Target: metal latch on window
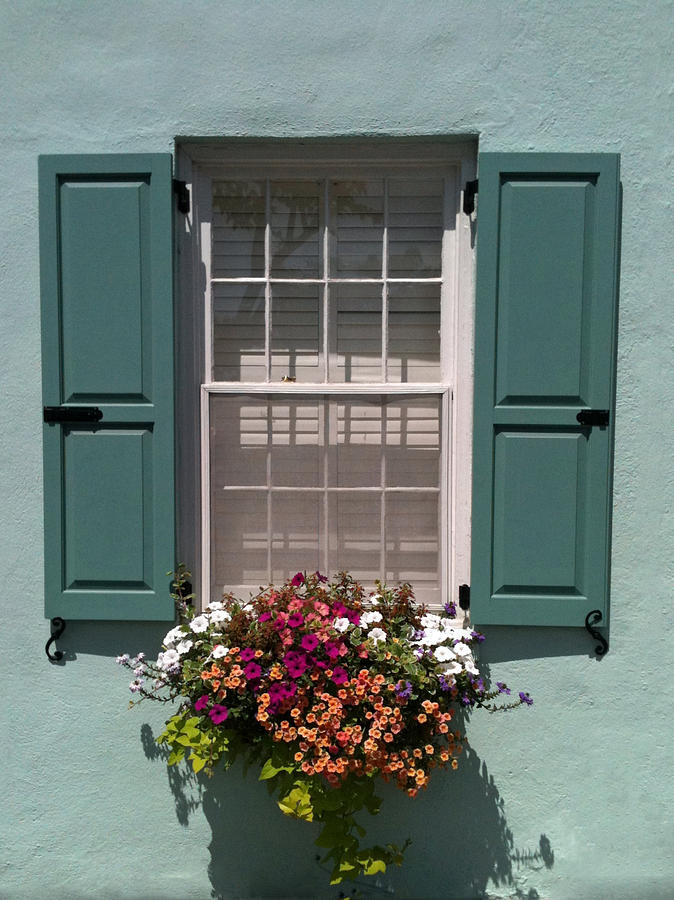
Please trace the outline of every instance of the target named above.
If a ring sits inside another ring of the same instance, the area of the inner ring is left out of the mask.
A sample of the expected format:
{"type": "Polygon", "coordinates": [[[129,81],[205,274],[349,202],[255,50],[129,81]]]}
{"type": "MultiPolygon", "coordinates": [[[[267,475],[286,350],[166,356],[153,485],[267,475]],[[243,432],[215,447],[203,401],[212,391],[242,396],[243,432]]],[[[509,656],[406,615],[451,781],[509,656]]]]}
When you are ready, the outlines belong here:
{"type": "Polygon", "coordinates": [[[467,611],[470,607],[470,586],[466,584],[459,585],[459,605],[462,610],[467,611]]]}
{"type": "Polygon", "coordinates": [[[186,182],[177,179],[173,179],[173,190],[177,197],[177,206],[179,211],[183,214],[188,214],[190,211],[190,194],[186,182]]]}
{"type": "Polygon", "coordinates": [[[478,192],[479,179],[475,179],[467,182],[464,189],[463,202],[463,212],[469,216],[475,211],[475,197],[478,192]]]}

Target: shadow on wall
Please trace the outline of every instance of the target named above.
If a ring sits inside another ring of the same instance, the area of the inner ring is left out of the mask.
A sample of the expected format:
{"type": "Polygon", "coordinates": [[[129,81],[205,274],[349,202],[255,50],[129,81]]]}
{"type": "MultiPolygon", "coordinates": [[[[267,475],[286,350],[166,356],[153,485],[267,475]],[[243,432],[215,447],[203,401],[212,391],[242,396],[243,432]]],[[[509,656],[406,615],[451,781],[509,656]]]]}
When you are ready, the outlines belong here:
{"type": "MultiPolygon", "coordinates": [[[[383,806],[379,817],[362,816],[368,843],[402,842],[409,836],[412,840],[402,869],[392,868],[382,876],[359,881],[360,898],[396,897],[408,900],[474,900],[503,895],[524,900],[541,900],[535,888],[523,887],[537,869],[553,867],[554,851],[543,833],[536,848],[515,848],[496,784],[475,752],[469,748],[462,754],[458,772],[437,773],[428,790],[412,801],[391,785],[382,785],[383,806]]],[[[179,822],[187,828],[191,815],[202,807],[212,831],[209,872],[214,900],[265,898],[332,900],[349,893],[349,885],[330,888],[328,874],[313,843],[319,829],[283,816],[252,768],[245,778],[243,766],[236,764],[230,772],[217,769],[213,777],[195,776],[185,764],[167,769],[179,822]]],[[[149,724],[141,728],[141,742],[147,758],[165,764],[167,752],[156,744],[149,724]]]]}

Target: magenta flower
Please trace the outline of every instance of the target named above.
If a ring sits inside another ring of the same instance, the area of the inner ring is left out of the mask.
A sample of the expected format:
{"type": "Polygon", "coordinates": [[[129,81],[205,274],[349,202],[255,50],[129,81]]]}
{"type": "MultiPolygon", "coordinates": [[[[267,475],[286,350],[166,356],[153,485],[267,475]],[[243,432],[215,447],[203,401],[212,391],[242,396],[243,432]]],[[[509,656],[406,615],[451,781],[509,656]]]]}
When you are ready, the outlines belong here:
{"type": "Polygon", "coordinates": [[[292,628],[298,628],[304,623],[304,619],[301,613],[297,612],[293,612],[288,618],[287,625],[292,628]]]}
{"type": "Polygon", "coordinates": [[[328,579],[326,576],[319,574],[321,573],[317,571],[314,573],[320,583],[327,583],[328,579]]]}
{"type": "Polygon", "coordinates": [[[195,702],[194,707],[196,711],[201,711],[207,707],[209,700],[209,695],[203,695],[195,702]]]}
{"type": "Polygon", "coordinates": [[[349,680],[349,677],[347,672],[342,666],[338,666],[333,670],[332,679],[333,682],[338,685],[343,684],[349,680]]]}
{"type": "Polygon", "coordinates": [[[301,641],[301,645],[303,649],[309,652],[313,651],[318,645],[319,641],[315,634],[305,634],[301,641]]]}
{"type": "Polygon", "coordinates": [[[230,711],[223,705],[215,704],[209,712],[209,716],[214,724],[218,725],[225,721],[228,717],[230,711]]]}
{"type": "Polygon", "coordinates": [[[259,616],[258,620],[261,624],[262,623],[270,619],[271,618],[271,614],[269,611],[265,611],[259,616]]]}
{"type": "Polygon", "coordinates": [[[308,664],[306,655],[298,651],[289,651],[284,658],[284,662],[290,676],[294,678],[300,677],[306,670],[308,664]]]}
{"type": "Polygon", "coordinates": [[[338,658],[340,654],[340,650],[338,645],[332,642],[327,642],[324,648],[325,652],[329,659],[334,661],[338,658]]]}
{"type": "Polygon", "coordinates": [[[241,661],[245,662],[249,662],[255,658],[255,651],[251,648],[244,648],[240,653],[240,657],[241,661]]]}
{"type": "Polygon", "coordinates": [[[304,582],[304,576],[302,572],[298,572],[293,577],[291,581],[291,585],[296,587],[302,585],[304,582]]]}
{"type": "Polygon", "coordinates": [[[247,680],[253,680],[259,678],[261,674],[262,670],[259,664],[255,662],[249,662],[244,668],[244,674],[247,680]]]}

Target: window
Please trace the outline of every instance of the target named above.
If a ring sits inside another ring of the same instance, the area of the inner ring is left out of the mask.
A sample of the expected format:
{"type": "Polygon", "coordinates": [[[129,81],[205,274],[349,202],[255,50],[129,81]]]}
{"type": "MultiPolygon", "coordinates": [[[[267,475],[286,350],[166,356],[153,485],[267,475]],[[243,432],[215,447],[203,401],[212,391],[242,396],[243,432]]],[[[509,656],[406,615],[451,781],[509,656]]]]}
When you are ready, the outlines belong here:
{"type": "Polygon", "coordinates": [[[199,353],[202,428],[200,485],[202,586],[209,583],[211,598],[228,589],[243,596],[270,581],[278,583],[301,568],[331,573],[346,569],[370,588],[376,579],[412,582],[419,600],[437,606],[455,595],[459,581],[467,579],[470,435],[470,378],[458,376],[460,359],[470,358],[466,342],[472,316],[470,224],[458,215],[461,186],[475,159],[470,147],[443,144],[391,147],[307,145],[280,149],[256,144],[225,148],[185,147],[182,161],[195,198],[192,222],[183,242],[183,256],[192,252],[191,237],[198,234],[198,260],[204,276],[196,308],[203,309],[199,353]],[[461,390],[467,402],[456,403],[461,390]]]}

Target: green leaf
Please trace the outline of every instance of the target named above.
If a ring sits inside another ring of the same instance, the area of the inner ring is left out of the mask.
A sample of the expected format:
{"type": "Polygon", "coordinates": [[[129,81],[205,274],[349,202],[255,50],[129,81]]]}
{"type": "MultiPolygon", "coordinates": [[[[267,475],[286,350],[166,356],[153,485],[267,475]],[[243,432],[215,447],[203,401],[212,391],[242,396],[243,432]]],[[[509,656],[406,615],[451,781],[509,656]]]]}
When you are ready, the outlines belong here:
{"type": "Polygon", "coordinates": [[[299,784],[289,794],[277,801],[279,807],[284,814],[306,821],[313,821],[313,809],[309,791],[306,786],[299,784]]]}
{"type": "Polygon", "coordinates": [[[289,773],[294,771],[294,766],[278,766],[274,765],[270,757],[263,765],[258,779],[261,781],[273,778],[281,772],[287,772],[289,773]]]}
{"type": "Polygon", "coordinates": [[[374,859],[362,862],[363,868],[363,874],[367,876],[375,875],[375,874],[386,871],[386,863],[380,859],[374,859]]]}
{"type": "Polygon", "coordinates": [[[193,753],[190,758],[192,765],[193,770],[196,774],[203,769],[207,763],[207,759],[197,755],[193,753]]]}

